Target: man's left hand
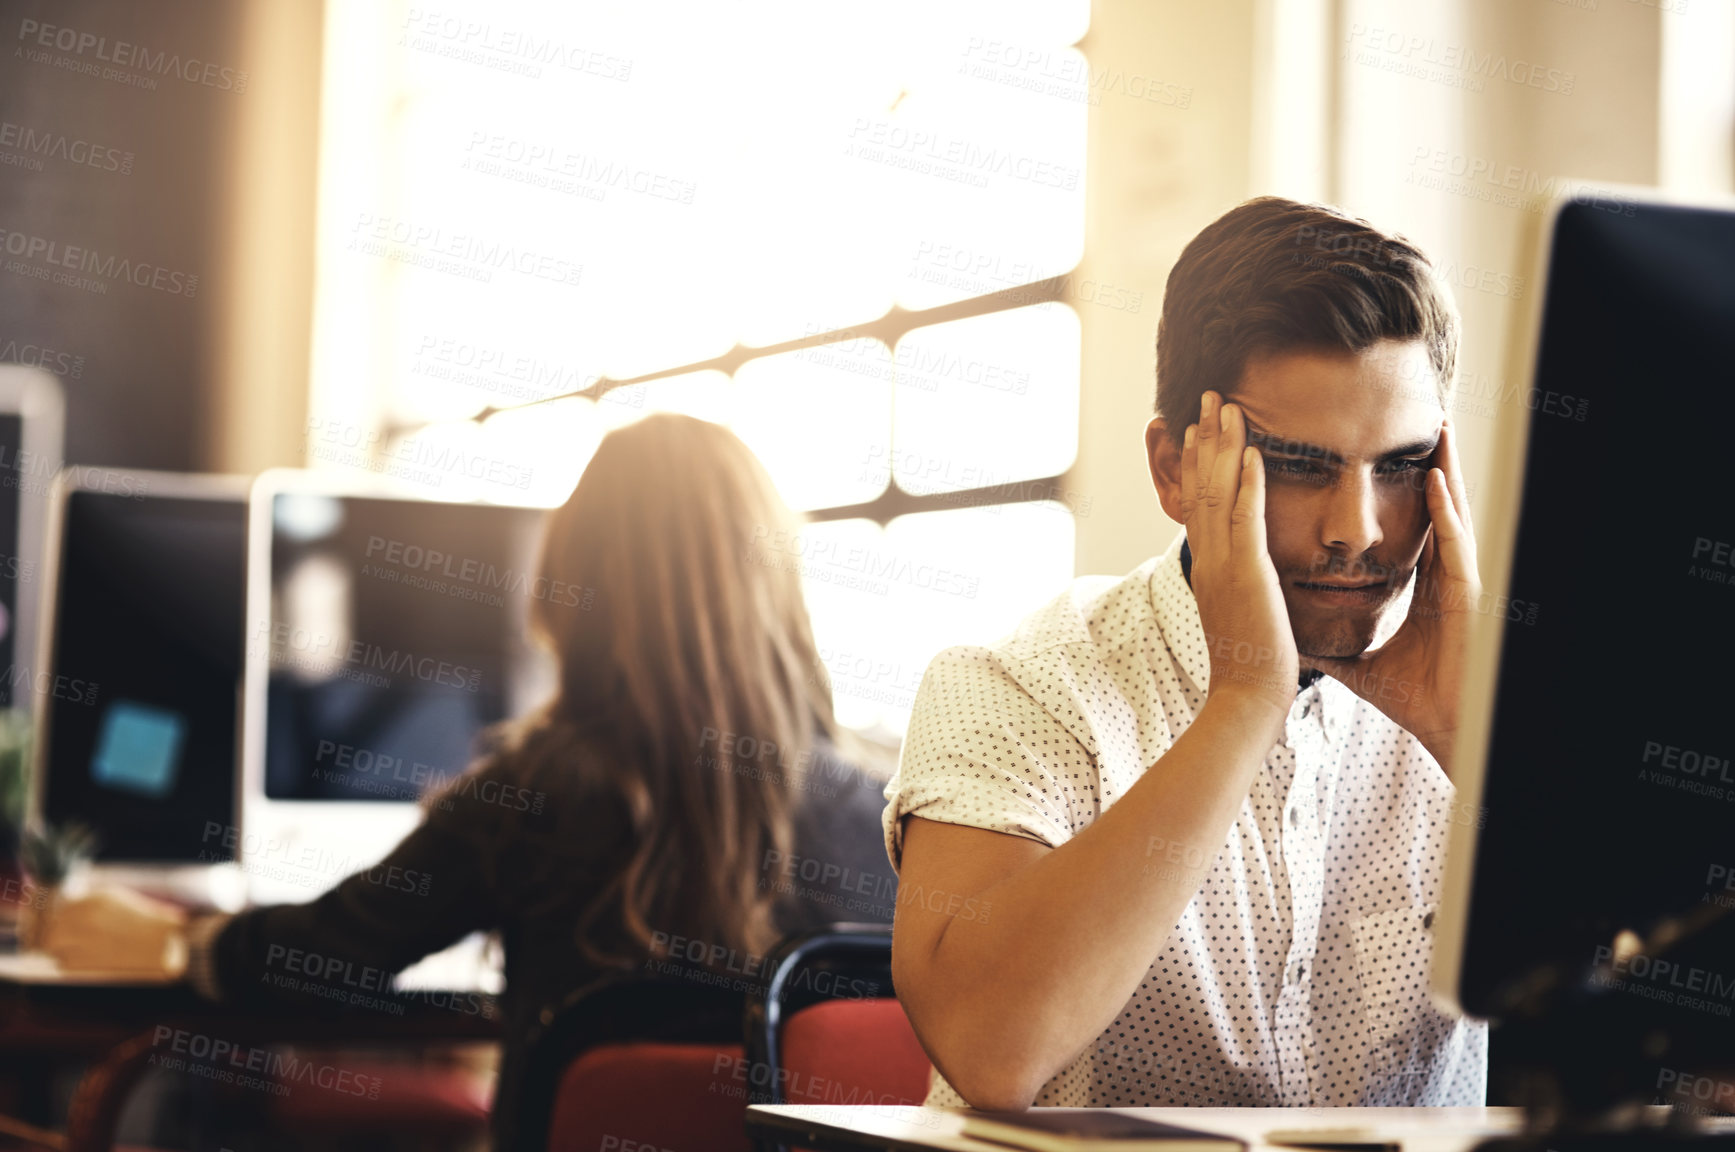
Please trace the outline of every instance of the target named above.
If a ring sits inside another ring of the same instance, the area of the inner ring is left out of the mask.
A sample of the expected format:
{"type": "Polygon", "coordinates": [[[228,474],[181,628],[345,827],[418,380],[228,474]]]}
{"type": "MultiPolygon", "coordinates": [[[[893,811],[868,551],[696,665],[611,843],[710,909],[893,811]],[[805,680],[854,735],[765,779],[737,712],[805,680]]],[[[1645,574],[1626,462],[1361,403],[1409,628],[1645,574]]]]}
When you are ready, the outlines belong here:
{"type": "Polygon", "coordinates": [[[1346,684],[1418,739],[1447,773],[1451,771],[1471,614],[1479,608],[1482,592],[1478,573],[1469,500],[1463,482],[1453,426],[1447,418],[1423,485],[1431,523],[1418,566],[1408,615],[1395,634],[1381,647],[1347,659],[1302,656],[1303,661],[1346,684]]]}

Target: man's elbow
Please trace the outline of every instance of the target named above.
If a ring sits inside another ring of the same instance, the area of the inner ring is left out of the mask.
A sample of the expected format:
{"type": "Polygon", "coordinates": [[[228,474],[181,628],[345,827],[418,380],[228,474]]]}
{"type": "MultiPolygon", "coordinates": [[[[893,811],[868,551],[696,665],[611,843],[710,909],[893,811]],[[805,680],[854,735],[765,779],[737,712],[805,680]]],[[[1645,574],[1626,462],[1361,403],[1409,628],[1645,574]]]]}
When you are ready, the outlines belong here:
{"type": "Polygon", "coordinates": [[[1015,1046],[974,1035],[917,1026],[917,1032],[942,1078],[973,1108],[997,1111],[1021,1111],[1029,1108],[1048,1077],[1047,1072],[1011,1050],[1015,1046]]]}
{"type": "Polygon", "coordinates": [[[993,1053],[987,1053],[988,1059],[966,1062],[954,1070],[955,1077],[942,1070],[952,1088],[974,1109],[991,1111],[1022,1111],[1030,1107],[1044,1080],[1029,1072],[992,1058],[993,1053]]]}

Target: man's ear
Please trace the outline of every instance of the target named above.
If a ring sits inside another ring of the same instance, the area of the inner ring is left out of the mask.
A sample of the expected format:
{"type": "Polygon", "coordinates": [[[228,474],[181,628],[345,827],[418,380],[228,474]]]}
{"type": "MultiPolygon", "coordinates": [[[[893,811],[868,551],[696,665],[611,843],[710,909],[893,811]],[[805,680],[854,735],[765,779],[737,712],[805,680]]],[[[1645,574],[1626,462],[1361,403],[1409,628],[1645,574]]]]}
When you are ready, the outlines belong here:
{"type": "Polygon", "coordinates": [[[1184,523],[1181,513],[1181,469],[1180,446],[1172,439],[1164,418],[1159,415],[1150,419],[1145,431],[1145,444],[1150,475],[1164,512],[1177,523],[1184,523]]]}

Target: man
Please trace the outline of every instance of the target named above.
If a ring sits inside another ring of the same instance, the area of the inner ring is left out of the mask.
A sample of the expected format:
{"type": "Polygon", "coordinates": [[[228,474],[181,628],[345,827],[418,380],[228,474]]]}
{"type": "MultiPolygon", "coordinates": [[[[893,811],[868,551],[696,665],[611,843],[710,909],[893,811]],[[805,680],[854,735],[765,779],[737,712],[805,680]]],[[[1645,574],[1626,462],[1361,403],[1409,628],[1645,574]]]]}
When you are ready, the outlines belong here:
{"type": "Polygon", "coordinates": [[[925,673],[885,814],[888,849],[901,877],[893,966],[900,997],[936,1069],[929,1104],[1014,1109],[1028,1106],[1481,1105],[1486,1083],[1486,1026],[1436,1012],[1426,992],[1446,830],[1455,815],[1451,765],[1464,640],[1479,591],[1469,510],[1446,408],[1456,358],[1457,322],[1450,298],[1413,245],[1329,209],[1265,197],[1234,208],[1190,242],[1169,277],[1157,339],[1157,413],[1145,431],[1150,470],[1164,512],[1185,526],[1178,544],[1123,577],[1082,578],[993,647],[946,650],[925,673]]]}

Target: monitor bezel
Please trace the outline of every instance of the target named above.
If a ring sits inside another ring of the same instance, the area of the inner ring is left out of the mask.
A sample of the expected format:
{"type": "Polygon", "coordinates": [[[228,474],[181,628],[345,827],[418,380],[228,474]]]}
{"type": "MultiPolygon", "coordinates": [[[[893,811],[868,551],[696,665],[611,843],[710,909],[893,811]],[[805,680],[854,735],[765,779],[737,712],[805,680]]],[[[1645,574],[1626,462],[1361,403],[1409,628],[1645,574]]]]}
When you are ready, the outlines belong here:
{"type": "MultiPolygon", "coordinates": [[[[50,462],[44,483],[38,488],[19,482],[17,557],[21,565],[30,565],[38,575],[38,590],[29,596],[21,589],[14,602],[14,663],[33,661],[40,670],[40,637],[47,628],[41,606],[45,590],[52,584],[51,553],[47,545],[48,526],[52,515],[53,483],[61,469],[64,449],[65,398],[58,378],[44,368],[30,365],[0,364],[0,413],[17,414],[21,419],[20,452],[50,462]]],[[[28,706],[33,723],[37,712],[34,700],[28,706]]],[[[24,708],[15,698],[9,707],[24,708]]]]}
{"type": "Polygon", "coordinates": [[[247,574],[240,786],[237,791],[239,844],[247,845],[249,814],[268,808],[279,817],[309,821],[315,817],[340,818],[346,813],[384,818],[390,811],[420,812],[416,801],[371,800],[363,801],[274,799],[265,794],[266,727],[270,662],[269,643],[253,644],[253,637],[268,635],[271,619],[273,507],[277,495],[302,494],[346,498],[393,500],[424,504],[521,509],[547,514],[551,510],[544,504],[446,497],[430,495],[423,489],[384,477],[316,469],[272,468],[255,477],[249,494],[247,574]]]}
{"type": "MultiPolygon", "coordinates": [[[[49,567],[45,570],[39,606],[43,624],[37,641],[36,666],[51,676],[55,674],[54,655],[63,568],[63,547],[68,505],[75,494],[82,492],[114,494],[105,486],[114,482],[135,484],[144,499],[195,500],[205,502],[231,502],[244,508],[252,480],[245,475],[181,473],[89,465],[66,465],[55,475],[48,501],[44,549],[49,567]]],[[[205,875],[233,870],[234,863],[163,862],[117,858],[98,861],[94,868],[104,880],[153,888],[164,877],[205,875]]],[[[30,789],[26,809],[30,822],[39,825],[43,820],[50,775],[52,694],[35,693],[32,708],[33,739],[30,789]]],[[[240,753],[242,692],[238,683],[236,697],[236,764],[240,753]]],[[[241,794],[237,787],[230,819],[239,821],[241,794]]]]}
{"type": "MultiPolygon", "coordinates": [[[[1565,179],[1563,187],[1595,190],[1553,195],[1522,239],[1530,257],[1524,263],[1536,288],[1515,322],[1507,343],[1505,379],[1523,381],[1527,390],[1535,385],[1549,287],[1548,280],[1560,214],[1569,205],[1591,199],[1620,199],[1642,207],[1692,208],[1735,211],[1735,197],[1689,196],[1656,188],[1565,179]]],[[[1476,546],[1483,593],[1489,602],[1499,603],[1510,594],[1532,423],[1531,406],[1520,403],[1510,417],[1496,424],[1486,506],[1476,512],[1476,546]]],[[[1459,813],[1481,812],[1506,620],[1501,613],[1473,613],[1466,656],[1457,741],[1449,771],[1459,813]]],[[[1453,1015],[1472,1015],[1463,1004],[1462,982],[1479,837],[1477,820],[1453,820],[1449,831],[1430,973],[1430,991],[1436,1007],[1453,1015]]]]}

